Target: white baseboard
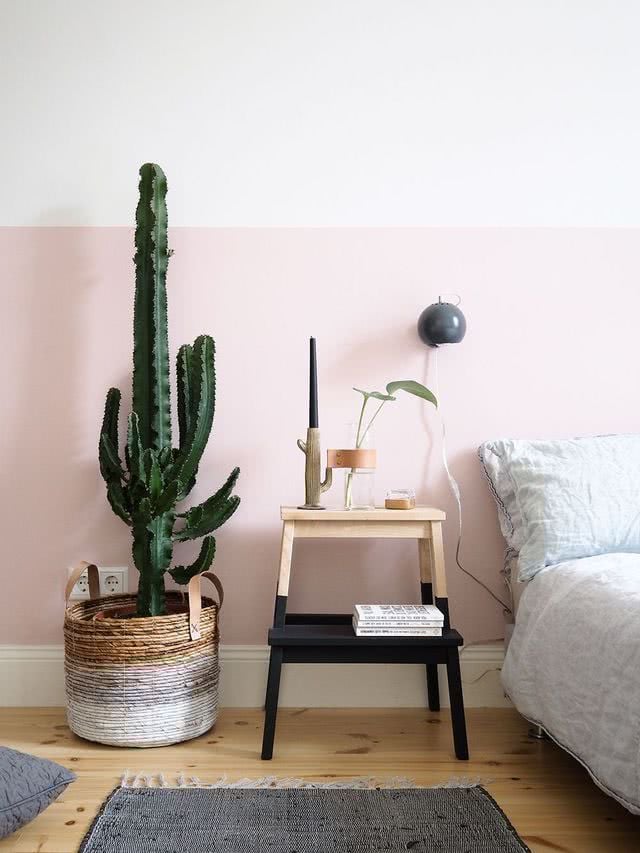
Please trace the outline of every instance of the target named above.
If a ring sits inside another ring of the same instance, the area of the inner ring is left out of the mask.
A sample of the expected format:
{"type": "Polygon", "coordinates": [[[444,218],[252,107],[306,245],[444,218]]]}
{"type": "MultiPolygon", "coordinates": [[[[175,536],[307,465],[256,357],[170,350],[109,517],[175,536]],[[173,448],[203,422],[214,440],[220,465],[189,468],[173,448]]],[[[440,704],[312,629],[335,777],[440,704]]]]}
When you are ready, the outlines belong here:
{"type": "MultiPolygon", "coordinates": [[[[418,665],[288,664],[283,667],[280,701],[282,707],[426,707],[426,690],[424,666],[418,665]]],[[[65,706],[63,646],[0,646],[0,706],[65,706]]],[[[221,705],[229,707],[259,707],[263,706],[268,660],[268,647],[253,645],[224,645],[220,647],[221,667],[221,705]]],[[[503,660],[503,647],[501,643],[469,646],[462,650],[461,665],[465,702],[468,707],[509,707],[510,703],[504,696],[500,682],[500,671],[503,660]]],[[[442,705],[448,705],[444,667],[440,667],[442,705]]]]}

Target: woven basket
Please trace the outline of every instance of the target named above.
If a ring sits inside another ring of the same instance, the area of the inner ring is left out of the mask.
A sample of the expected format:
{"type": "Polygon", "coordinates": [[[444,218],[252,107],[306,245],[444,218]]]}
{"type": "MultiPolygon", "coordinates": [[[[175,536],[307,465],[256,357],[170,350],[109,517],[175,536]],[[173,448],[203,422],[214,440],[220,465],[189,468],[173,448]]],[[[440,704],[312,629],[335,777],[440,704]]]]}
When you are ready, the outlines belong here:
{"type": "Polygon", "coordinates": [[[75,602],[66,608],[64,623],[65,657],[65,678],[68,724],[72,731],[88,740],[119,746],[149,747],[166,745],[194,738],[208,731],[217,719],[219,672],[218,645],[218,613],[224,596],[220,582],[211,572],[204,574],[217,588],[221,603],[200,596],[200,576],[193,578],[188,587],[189,612],[185,607],[187,598],[180,592],[167,592],[168,615],[155,617],[115,618],[115,611],[126,611],[135,606],[135,595],[121,595],[93,598],[98,585],[96,567],[85,562],[70,576],[66,597],[84,568],[89,568],[90,600],[75,602]]]}

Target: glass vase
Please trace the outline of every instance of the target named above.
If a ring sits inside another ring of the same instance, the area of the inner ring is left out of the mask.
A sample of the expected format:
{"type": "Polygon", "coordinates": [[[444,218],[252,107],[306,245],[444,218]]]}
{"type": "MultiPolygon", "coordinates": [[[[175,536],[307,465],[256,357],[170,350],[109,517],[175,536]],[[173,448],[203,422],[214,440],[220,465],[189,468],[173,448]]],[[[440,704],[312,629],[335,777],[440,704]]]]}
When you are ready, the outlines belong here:
{"type": "MultiPolygon", "coordinates": [[[[346,510],[362,510],[375,508],[375,468],[351,468],[345,469],[344,488],[344,505],[346,510]]],[[[356,445],[356,440],[358,425],[354,423],[348,424],[347,447],[368,450],[374,448],[372,430],[368,431],[364,438],[356,445]]]]}

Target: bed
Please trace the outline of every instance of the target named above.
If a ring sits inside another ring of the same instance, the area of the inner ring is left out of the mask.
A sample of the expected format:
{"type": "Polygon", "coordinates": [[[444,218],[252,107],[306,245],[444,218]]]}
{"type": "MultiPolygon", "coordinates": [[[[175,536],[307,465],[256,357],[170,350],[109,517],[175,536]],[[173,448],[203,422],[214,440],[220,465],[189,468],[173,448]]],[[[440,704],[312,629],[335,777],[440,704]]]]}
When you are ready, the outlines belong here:
{"type": "Polygon", "coordinates": [[[519,712],[582,763],[598,786],[632,812],[640,815],[640,436],[607,436],[561,442],[488,441],[478,452],[496,502],[500,521],[522,590],[518,603],[515,627],[502,670],[503,686],[519,712]]]}
{"type": "Polygon", "coordinates": [[[520,598],[515,629],[507,653],[502,673],[504,688],[520,713],[530,721],[539,725],[559,744],[584,765],[597,785],[634,813],[640,814],[640,554],[613,553],[568,561],[542,570],[528,583],[520,598]]]}

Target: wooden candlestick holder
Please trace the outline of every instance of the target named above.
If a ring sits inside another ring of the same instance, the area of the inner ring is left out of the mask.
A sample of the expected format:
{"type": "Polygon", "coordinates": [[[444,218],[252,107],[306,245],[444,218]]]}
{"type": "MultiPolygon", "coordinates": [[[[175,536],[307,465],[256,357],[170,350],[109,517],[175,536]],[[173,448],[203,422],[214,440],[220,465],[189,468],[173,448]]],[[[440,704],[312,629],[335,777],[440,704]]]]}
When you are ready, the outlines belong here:
{"type": "Polygon", "coordinates": [[[320,432],[319,428],[309,427],[307,431],[306,442],[300,439],[296,443],[305,456],[305,503],[299,509],[318,510],[325,509],[320,503],[320,495],[329,489],[332,483],[332,469],[327,466],[325,480],[321,480],[321,469],[320,432]]]}

